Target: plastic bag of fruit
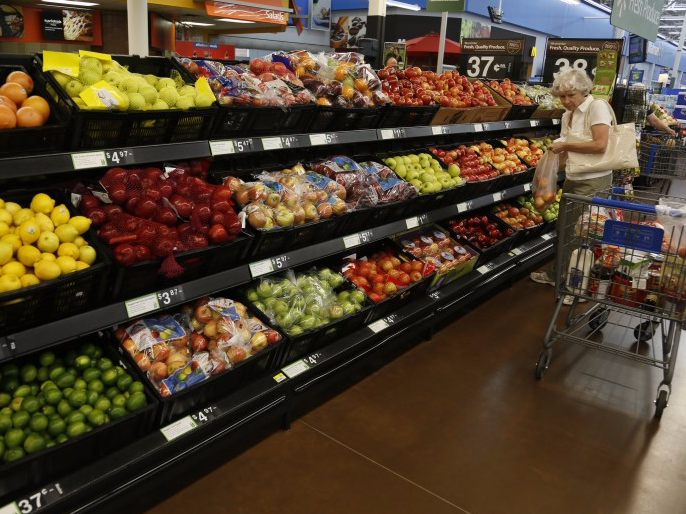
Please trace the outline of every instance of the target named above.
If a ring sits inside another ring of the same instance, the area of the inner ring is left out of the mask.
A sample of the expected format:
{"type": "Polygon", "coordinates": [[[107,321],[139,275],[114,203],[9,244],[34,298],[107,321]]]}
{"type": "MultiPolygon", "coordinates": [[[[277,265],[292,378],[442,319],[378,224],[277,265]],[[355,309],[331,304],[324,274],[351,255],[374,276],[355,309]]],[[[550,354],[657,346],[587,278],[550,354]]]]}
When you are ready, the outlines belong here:
{"type": "Polygon", "coordinates": [[[559,166],[559,159],[558,154],[551,152],[545,152],[537,163],[531,190],[534,197],[534,206],[540,213],[555,201],[555,196],[557,189],[557,178],[559,166]]]}
{"type": "Polygon", "coordinates": [[[416,197],[418,193],[416,186],[398,178],[392,170],[386,165],[372,161],[359,162],[359,164],[362,170],[374,178],[374,187],[376,188],[379,204],[383,204],[401,201],[416,197]]]}
{"type": "Polygon", "coordinates": [[[348,157],[337,155],[321,161],[316,162],[311,166],[317,172],[335,181],[345,188],[347,203],[356,209],[366,207],[375,206],[378,202],[378,197],[377,192],[374,186],[375,180],[373,176],[367,173],[352,159],[348,157]]]}

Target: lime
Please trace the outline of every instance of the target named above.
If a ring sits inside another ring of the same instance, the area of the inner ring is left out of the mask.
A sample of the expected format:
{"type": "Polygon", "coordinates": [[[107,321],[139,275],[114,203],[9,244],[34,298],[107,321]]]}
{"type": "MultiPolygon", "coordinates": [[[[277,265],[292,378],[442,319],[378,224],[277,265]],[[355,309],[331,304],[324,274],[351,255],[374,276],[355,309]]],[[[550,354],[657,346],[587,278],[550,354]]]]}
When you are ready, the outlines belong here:
{"type": "Polygon", "coordinates": [[[50,405],[57,405],[62,398],[62,393],[59,388],[49,388],[45,390],[43,394],[45,399],[46,403],[50,405]]]}
{"type": "Polygon", "coordinates": [[[60,364],[55,363],[52,367],[49,368],[49,378],[54,381],[61,375],[65,373],[66,370],[65,367],[60,364]]]}
{"type": "Polygon", "coordinates": [[[28,412],[21,410],[16,412],[11,416],[13,427],[18,429],[22,429],[28,426],[29,421],[31,416],[28,412]]]}
{"type": "Polygon", "coordinates": [[[74,377],[75,379],[79,377],[79,372],[76,368],[72,367],[68,367],[67,369],[66,367],[66,373],[74,377]]]}
{"type": "Polygon", "coordinates": [[[66,434],[66,424],[65,426],[65,433],[62,433],[56,436],[55,438],[55,442],[58,444],[62,443],[68,440],[68,436],[66,434]]]}
{"type": "Polygon", "coordinates": [[[13,363],[4,363],[0,368],[0,372],[3,377],[8,377],[19,378],[19,369],[17,365],[13,363]]]}
{"type": "Polygon", "coordinates": [[[67,399],[61,399],[57,406],[57,411],[60,416],[65,417],[70,413],[73,409],[67,399]]]}
{"type": "Polygon", "coordinates": [[[105,385],[100,379],[96,379],[91,381],[88,383],[88,390],[90,391],[94,391],[100,394],[104,392],[105,390],[105,385]]]}
{"type": "Polygon", "coordinates": [[[10,394],[4,392],[0,392],[0,408],[4,407],[10,404],[12,398],[10,394]]]}
{"type": "Polygon", "coordinates": [[[108,411],[111,406],[111,400],[104,396],[100,396],[94,405],[94,409],[100,410],[104,412],[108,411]]]}
{"type": "Polygon", "coordinates": [[[67,398],[75,388],[66,388],[62,390],[62,392],[63,398],[67,398]]]}
{"type": "Polygon", "coordinates": [[[94,367],[89,367],[82,372],[82,377],[86,382],[90,382],[97,379],[100,379],[102,373],[101,372],[98,368],[94,367]]]}
{"type": "Polygon", "coordinates": [[[46,442],[44,438],[39,434],[34,432],[28,435],[25,440],[23,446],[25,451],[29,454],[34,453],[43,449],[46,447],[46,442]]]}
{"type": "Polygon", "coordinates": [[[119,376],[115,368],[110,368],[102,372],[101,379],[104,384],[109,386],[115,384],[119,376]]]}
{"type": "Polygon", "coordinates": [[[116,396],[119,394],[119,390],[115,387],[110,387],[105,391],[104,396],[110,400],[111,400],[116,396]]]}
{"type": "Polygon", "coordinates": [[[73,386],[75,390],[76,389],[81,389],[85,390],[87,387],[87,382],[84,380],[80,378],[77,378],[73,386]]]}
{"type": "Polygon", "coordinates": [[[24,383],[28,383],[32,382],[36,380],[37,374],[37,367],[32,364],[25,364],[20,370],[20,375],[21,379],[24,383]]]}
{"type": "Polygon", "coordinates": [[[113,368],[115,366],[114,365],[111,359],[105,357],[101,357],[103,358],[98,359],[97,364],[98,369],[102,370],[100,371],[105,371],[113,368]]]}
{"type": "Polygon", "coordinates": [[[89,390],[88,392],[87,390],[87,404],[93,406],[97,401],[100,396],[100,395],[97,391],[93,391],[89,390]]]}
{"type": "Polygon", "coordinates": [[[46,448],[48,448],[52,447],[56,445],[56,443],[54,440],[50,439],[46,439],[46,448]]]}
{"type": "Polygon", "coordinates": [[[65,373],[63,373],[55,379],[55,383],[59,389],[64,389],[74,387],[76,381],[76,377],[66,371],[65,373]]]}
{"type": "Polygon", "coordinates": [[[35,396],[28,396],[23,399],[22,405],[22,409],[31,414],[35,413],[39,411],[41,406],[39,399],[35,396]]]}
{"type": "Polygon", "coordinates": [[[129,397],[126,403],[126,407],[128,411],[133,411],[141,408],[146,405],[147,401],[145,394],[141,392],[133,392],[129,397]]]}
{"type": "Polygon", "coordinates": [[[49,368],[45,366],[42,366],[37,369],[37,376],[36,378],[39,382],[43,383],[48,380],[49,380],[49,368]]]}
{"type": "Polygon", "coordinates": [[[97,358],[95,357],[97,354],[98,348],[95,344],[91,343],[84,343],[80,348],[80,353],[87,356],[91,358],[97,358]]]}
{"type": "Polygon", "coordinates": [[[41,409],[42,413],[49,417],[55,414],[56,414],[56,407],[52,405],[44,405],[41,409]]]}
{"type": "Polygon", "coordinates": [[[72,407],[76,409],[80,407],[86,403],[88,398],[86,391],[79,389],[75,389],[69,394],[68,399],[69,403],[72,407]]]}
{"type": "Polygon", "coordinates": [[[55,356],[54,352],[50,351],[43,351],[39,356],[39,361],[40,365],[44,367],[48,367],[52,365],[55,361],[55,356]]]}
{"type": "Polygon", "coordinates": [[[140,392],[144,392],[145,388],[144,384],[142,382],[138,381],[133,381],[129,387],[128,391],[131,393],[140,392]]]}
{"type": "Polygon", "coordinates": [[[0,434],[4,434],[9,430],[12,428],[12,421],[11,416],[5,415],[0,415],[0,434]]]}
{"type": "Polygon", "coordinates": [[[6,415],[11,416],[12,412],[13,412],[11,408],[8,406],[7,406],[0,409],[0,415],[6,415]]]}
{"type": "Polygon", "coordinates": [[[21,408],[24,398],[21,396],[15,396],[12,401],[10,405],[13,411],[15,412],[21,410],[22,406],[21,408]]]}
{"type": "Polygon", "coordinates": [[[79,410],[76,410],[71,412],[68,416],[66,416],[65,420],[67,424],[71,424],[77,422],[85,422],[86,418],[86,414],[85,414],[79,410]]]}
{"type": "Polygon", "coordinates": [[[5,444],[8,449],[18,448],[21,447],[24,441],[25,437],[24,430],[17,428],[13,428],[5,433],[4,440],[5,444]]]}
{"type": "Polygon", "coordinates": [[[30,387],[31,395],[35,396],[39,394],[40,390],[40,388],[39,384],[35,383],[34,383],[30,385],[30,387]]]}
{"type": "Polygon", "coordinates": [[[116,407],[120,407],[125,408],[126,406],[126,397],[123,395],[119,394],[112,398],[111,403],[113,408],[116,407]]]}
{"type": "Polygon", "coordinates": [[[29,385],[23,384],[25,385],[20,385],[14,392],[14,397],[25,397],[31,395],[31,388],[29,385]]]}
{"type": "Polygon", "coordinates": [[[123,392],[127,391],[130,385],[132,384],[133,380],[131,376],[127,374],[126,374],[119,376],[116,383],[119,390],[123,392]]]}
{"type": "Polygon", "coordinates": [[[121,366],[120,367],[119,365],[114,368],[117,372],[118,376],[128,375],[125,369],[121,366]]]}
{"type": "Polygon", "coordinates": [[[45,430],[48,426],[49,421],[46,415],[42,413],[38,412],[33,414],[29,422],[29,427],[35,432],[41,432],[45,430]]]}
{"type": "Polygon", "coordinates": [[[56,437],[60,435],[65,433],[67,425],[65,421],[61,418],[57,418],[50,421],[48,426],[47,431],[51,436],[56,437]]]}
{"type": "Polygon", "coordinates": [[[48,389],[53,389],[57,388],[57,386],[54,381],[50,380],[46,380],[41,384],[40,388],[43,392],[44,391],[48,389]]]}
{"type": "Polygon", "coordinates": [[[5,392],[12,394],[20,385],[18,378],[9,376],[4,376],[0,381],[0,389],[5,392]]]}
{"type": "Polygon", "coordinates": [[[109,415],[112,420],[125,416],[127,413],[126,409],[123,407],[117,406],[113,406],[109,411],[109,415]]]}
{"type": "Polygon", "coordinates": [[[14,461],[21,459],[25,454],[23,448],[18,447],[16,448],[8,448],[3,455],[3,460],[8,463],[14,461]]]}
{"type": "Polygon", "coordinates": [[[87,355],[80,355],[75,359],[74,365],[78,371],[83,371],[91,366],[91,357],[87,355]]]}
{"type": "Polygon", "coordinates": [[[108,421],[107,417],[103,411],[98,409],[93,409],[88,416],[88,420],[89,424],[93,427],[97,427],[103,425],[108,421]]]}
{"type": "Polygon", "coordinates": [[[66,431],[66,435],[70,438],[76,437],[88,431],[88,427],[86,425],[83,421],[77,421],[68,425],[66,431]]]}
{"type": "Polygon", "coordinates": [[[87,404],[83,405],[78,410],[86,416],[93,410],[93,407],[91,405],[87,404]]]}

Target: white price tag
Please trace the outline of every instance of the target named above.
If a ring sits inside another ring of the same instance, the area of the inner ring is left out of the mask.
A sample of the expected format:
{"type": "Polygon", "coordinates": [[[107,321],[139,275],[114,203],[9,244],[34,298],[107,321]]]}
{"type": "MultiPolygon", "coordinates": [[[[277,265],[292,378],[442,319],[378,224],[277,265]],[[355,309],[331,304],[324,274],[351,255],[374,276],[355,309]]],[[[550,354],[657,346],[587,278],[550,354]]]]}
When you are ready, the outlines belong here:
{"type": "Polygon", "coordinates": [[[406,228],[409,229],[414,228],[419,226],[419,221],[417,217],[415,216],[416,217],[408,218],[406,220],[406,228]]]}
{"type": "Polygon", "coordinates": [[[323,145],[327,145],[327,141],[326,134],[321,133],[323,134],[312,134],[309,136],[311,145],[314,146],[323,145]]]}
{"type": "Polygon", "coordinates": [[[103,167],[107,166],[106,156],[104,151],[97,151],[93,152],[75,153],[71,154],[74,170],[103,167]]]}
{"type": "Polygon", "coordinates": [[[189,432],[198,426],[196,422],[189,415],[160,429],[160,431],[168,441],[175,439],[189,432]]]}
{"type": "Polygon", "coordinates": [[[15,501],[11,503],[6,505],[1,508],[0,509],[0,514],[22,514],[22,513],[15,501]]]}
{"type": "Polygon", "coordinates": [[[380,129],[381,139],[394,139],[394,131],[391,129],[380,129]]]}
{"type": "Polygon", "coordinates": [[[524,184],[524,191],[527,192],[531,191],[532,187],[532,184],[530,183],[526,183],[528,184],[524,184]]]}
{"type": "Polygon", "coordinates": [[[459,213],[461,213],[467,210],[468,209],[467,204],[466,202],[463,202],[456,205],[457,211],[459,213]]]}
{"type": "Polygon", "coordinates": [[[489,272],[490,271],[491,271],[490,267],[487,265],[483,265],[478,268],[477,269],[478,272],[483,275],[484,274],[489,272]]]}
{"type": "Polygon", "coordinates": [[[231,154],[235,153],[235,149],[233,141],[229,140],[217,140],[215,141],[209,141],[210,150],[212,156],[231,154]]]}
{"type": "Polygon", "coordinates": [[[547,234],[544,234],[540,237],[544,240],[549,240],[554,236],[550,233],[545,233],[547,234]]]}
{"type": "Polygon", "coordinates": [[[266,259],[261,261],[250,263],[249,268],[250,268],[251,276],[254,278],[274,271],[273,264],[271,259],[266,259]]]}
{"type": "Polygon", "coordinates": [[[530,126],[533,127],[539,126],[540,122],[538,119],[533,119],[531,120],[530,121],[530,126]]]}
{"type": "Polygon", "coordinates": [[[474,132],[482,132],[483,130],[483,125],[478,123],[473,125],[474,132]]]}
{"type": "Polygon", "coordinates": [[[503,199],[503,194],[502,192],[498,192],[493,194],[493,201],[496,202],[497,202],[503,199]]]}
{"type": "Polygon", "coordinates": [[[133,299],[125,302],[126,311],[130,319],[160,308],[157,293],[153,293],[148,295],[133,299]]]}
{"type": "Polygon", "coordinates": [[[389,324],[383,319],[380,319],[376,321],[368,325],[368,326],[374,333],[378,333],[382,331],[387,328],[388,328],[389,324]]]}
{"type": "Polygon", "coordinates": [[[522,250],[518,247],[514,248],[510,251],[515,255],[519,255],[523,253],[523,250],[522,250]]]}
{"type": "Polygon", "coordinates": [[[305,361],[301,359],[301,360],[295,362],[283,368],[282,367],[282,372],[289,378],[293,378],[301,374],[309,369],[309,365],[305,361]]]}
{"type": "Polygon", "coordinates": [[[443,126],[432,126],[432,134],[435,135],[441,135],[444,133],[443,130],[443,126]]]}
{"type": "Polygon", "coordinates": [[[280,137],[271,137],[269,138],[262,138],[262,144],[264,150],[269,150],[282,149],[283,147],[282,142],[280,137]]]}
{"type": "Polygon", "coordinates": [[[343,239],[344,247],[347,249],[356,246],[360,245],[361,243],[360,235],[358,234],[354,234],[346,236],[343,239]]]}
{"type": "Polygon", "coordinates": [[[560,123],[560,119],[553,119],[552,121],[553,125],[559,125],[560,123]]]}

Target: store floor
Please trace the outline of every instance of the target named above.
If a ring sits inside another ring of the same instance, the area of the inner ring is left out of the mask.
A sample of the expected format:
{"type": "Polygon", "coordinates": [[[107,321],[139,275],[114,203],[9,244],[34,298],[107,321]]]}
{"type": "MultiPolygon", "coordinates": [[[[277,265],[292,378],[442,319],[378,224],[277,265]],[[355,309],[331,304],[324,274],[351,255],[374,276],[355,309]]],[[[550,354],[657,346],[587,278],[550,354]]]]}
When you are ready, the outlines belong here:
{"type": "Polygon", "coordinates": [[[419,344],[348,389],[294,421],[290,430],[277,432],[153,508],[147,514],[169,514],[195,512],[249,514],[525,514],[678,514],[686,512],[686,371],[683,361],[678,365],[668,408],[660,422],[653,419],[653,404],[661,370],[574,345],[556,347],[550,368],[541,382],[533,379],[534,364],[554,306],[552,289],[524,278],[434,335],[433,339],[419,344]]]}

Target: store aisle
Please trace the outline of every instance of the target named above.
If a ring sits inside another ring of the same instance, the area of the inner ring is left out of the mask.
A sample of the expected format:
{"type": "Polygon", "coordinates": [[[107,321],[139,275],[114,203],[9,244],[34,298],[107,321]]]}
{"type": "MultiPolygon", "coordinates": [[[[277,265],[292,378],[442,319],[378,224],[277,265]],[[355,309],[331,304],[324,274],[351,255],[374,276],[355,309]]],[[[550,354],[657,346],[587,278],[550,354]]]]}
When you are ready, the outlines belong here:
{"type": "Polygon", "coordinates": [[[542,513],[569,514],[686,513],[686,370],[682,361],[677,367],[671,400],[661,422],[653,421],[655,392],[661,371],[577,346],[556,347],[550,369],[541,382],[533,378],[534,364],[553,309],[552,289],[523,279],[483,304],[347,390],[295,421],[289,432],[277,432],[151,510],[147,514],[193,513],[202,504],[203,512],[242,514],[432,514],[455,513],[485,514],[542,513]]]}

